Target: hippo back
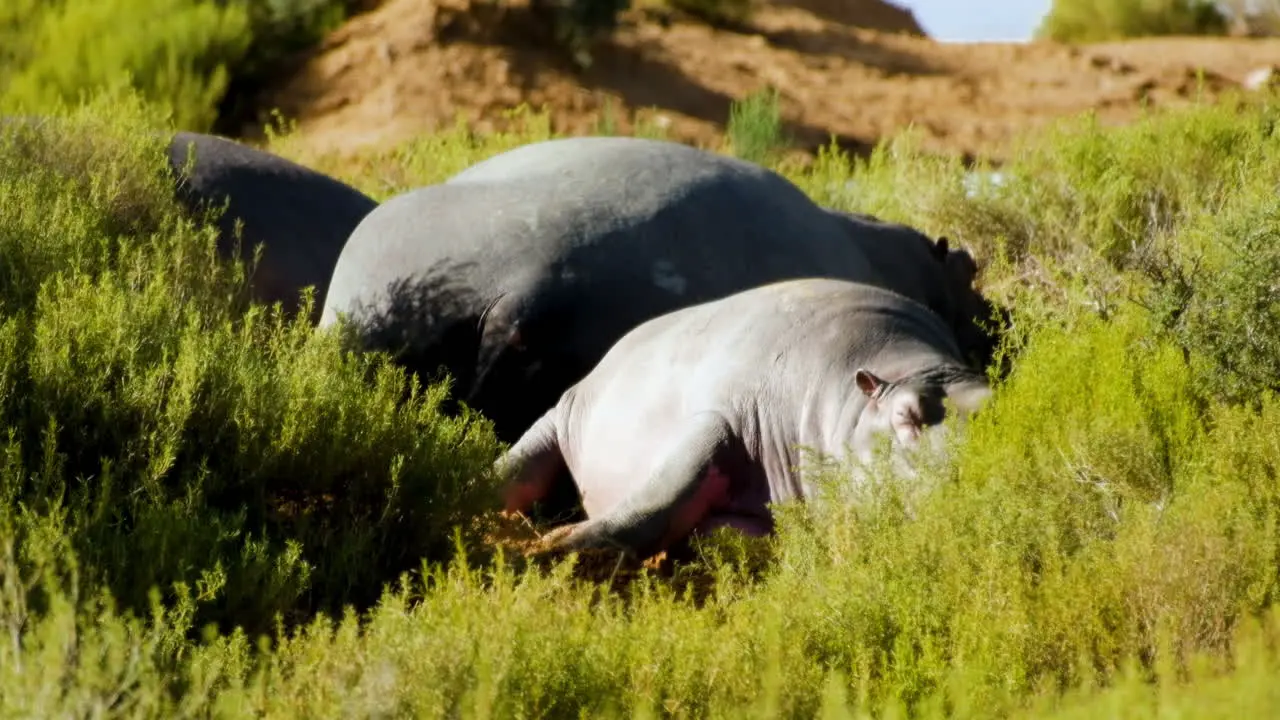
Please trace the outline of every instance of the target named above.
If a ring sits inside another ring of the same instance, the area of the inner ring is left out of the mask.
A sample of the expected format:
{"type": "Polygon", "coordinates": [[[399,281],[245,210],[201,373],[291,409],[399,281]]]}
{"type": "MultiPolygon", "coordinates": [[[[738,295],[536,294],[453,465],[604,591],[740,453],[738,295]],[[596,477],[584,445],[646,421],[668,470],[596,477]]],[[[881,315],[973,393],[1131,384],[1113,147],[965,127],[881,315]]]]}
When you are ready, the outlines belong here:
{"type": "Polygon", "coordinates": [[[255,299],[266,303],[280,302],[288,312],[296,311],[301,291],[306,285],[315,287],[317,315],[335,263],[350,233],[378,203],[353,188],[337,180],[273,154],[220,137],[190,132],[177,132],[169,143],[168,157],[179,200],[193,212],[227,203],[227,210],[219,216],[220,250],[229,254],[235,240],[235,224],[242,221],[241,258],[251,259],[256,245],[266,245],[252,283],[255,299]],[[194,155],[188,167],[189,153],[194,155]]]}
{"type": "Polygon", "coordinates": [[[476,165],[448,181],[451,186],[475,187],[500,185],[521,198],[517,232],[497,235],[493,239],[529,249],[520,260],[527,271],[531,259],[538,271],[527,279],[541,302],[526,314],[526,322],[546,315],[560,332],[557,343],[576,347],[575,353],[596,360],[625,332],[653,316],[781,279],[823,276],[901,287],[866,251],[870,236],[885,233],[868,225],[865,233],[849,232],[843,219],[824,211],[788,180],[761,166],[679,144],[632,138],[593,137],[566,139],[528,145],[476,165]],[[545,254],[534,261],[534,248],[545,254]],[[590,297],[589,313],[581,301],[590,297]]]}

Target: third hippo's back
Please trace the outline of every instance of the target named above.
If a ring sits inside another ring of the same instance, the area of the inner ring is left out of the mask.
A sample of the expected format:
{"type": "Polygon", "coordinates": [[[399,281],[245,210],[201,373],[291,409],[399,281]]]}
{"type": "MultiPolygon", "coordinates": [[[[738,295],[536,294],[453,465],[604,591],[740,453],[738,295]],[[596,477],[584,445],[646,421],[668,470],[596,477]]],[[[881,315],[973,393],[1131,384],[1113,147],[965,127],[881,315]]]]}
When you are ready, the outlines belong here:
{"type": "Polygon", "coordinates": [[[871,282],[877,279],[858,244],[849,239],[847,222],[816,205],[788,180],[760,166],[675,143],[632,138],[586,137],[547,141],[524,146],[483,161],[439,185],[419,188],[385,202],[353,232],[329,288],[336,309],[410,274],[446,273],[481,296],[548,285],[650,294],[653,308],[667,308],[707,299],[772,280],[824,273],[871,282]]]}
{"type": "MultiPolygon", "coordinates": [[[[524,146],[473,166],[448,181],[451,186],[502,186],[510,199],[501,205],[502,226],[535,241],[558,271],[569,270],[588,283],[595,277],[612,285],[625,277],[673,295],[706,298],[782,277],[811,275],[827,264],[839,276],[868,265],[857,243],[850,242],[841,220],[815,204],[790,181],[761,166],[672,142],[620,137],[584,137],[548,141],[524,146]]],[[[502,244],[502,235],[488,238],[502,244]]]]}

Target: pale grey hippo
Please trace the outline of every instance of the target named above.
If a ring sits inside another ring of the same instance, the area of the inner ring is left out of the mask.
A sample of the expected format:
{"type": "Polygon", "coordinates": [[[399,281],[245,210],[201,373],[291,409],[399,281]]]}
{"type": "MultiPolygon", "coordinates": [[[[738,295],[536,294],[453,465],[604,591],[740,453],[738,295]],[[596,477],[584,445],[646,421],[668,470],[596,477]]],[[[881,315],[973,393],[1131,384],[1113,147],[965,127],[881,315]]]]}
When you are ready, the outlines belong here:
{"type": "Polygon", "coordinates": [[[405,367],[429,377],[442,366],[453,376],[455,393],[492,420],[500,438],[511,443],[624,334],[642,322],[671,311],[778,280],[816,275],[860,281],[895,290],[926,305],[955,328],[981,362],[990,355],[990,338],[976,329],[990,308],[971,285],[977,268],[971,257],[906,226],[821,208],[784,177],[757,165],[672,142],[620,137],[577,137],[529,144],[486,160],[437,185],[412,190],[382,203],[354,230],[335,266],[320,324],[326,327],[347,313],[364,348],[389,350],[405,367]]]}
{"type": "Polygon", "coordinates": [[[250,282],[253,299],[265,303],[280,302],[288,314],[296,313],[303,287],[315,287],[314,321],[318,317],[332,272],[349,234],[378,203],[345,183],[276,155],[218,136],[178,131],[168,145],[168,158],[179,200],[193,213],[227,204],[217,221],[220,252],[229,257],[234,246],[236,222],[242,223],[240,257],[249,262],[258,244],[263,246],[262,257],[250,282]]]}
{"type": "Polygon", "coordinates": [[[773,530],[769,504],[811,497],[813,489],[800,462],[802,447],[840,458],[850,449],[859,460],[867,460],[881,437],[900,450],[913,448],[945,420],[945,399],[963,416],[978,409],[991,392],[985,376],[967,366],[950,329],[922,305],[888,290],[840,280],[802,279],[771,284],[653,318],[627,334],[499,459],[496,468],[508,482],[504,492],[507,512],[524,511],[549,490],[566,468],[577,486],[588,520],[553,530],[551,546],[560,549],[615,548],[646,558],[696,533],[727,525],[758,535],[773,530]]]}

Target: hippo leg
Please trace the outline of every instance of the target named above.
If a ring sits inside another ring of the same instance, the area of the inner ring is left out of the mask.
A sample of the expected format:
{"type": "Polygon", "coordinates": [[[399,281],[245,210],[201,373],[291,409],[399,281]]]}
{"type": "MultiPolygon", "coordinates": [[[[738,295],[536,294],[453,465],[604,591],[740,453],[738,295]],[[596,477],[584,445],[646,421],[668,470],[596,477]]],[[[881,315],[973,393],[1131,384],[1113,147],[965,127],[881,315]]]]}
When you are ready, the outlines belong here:
{"type": "Polygon", "coordinates": [[[685,537],[710,513],[727,504],[731,480],[722,468],[740,466],[737,462],[726,463],[739,445],[728,424],[719,414],[705,413],[693,420],[679,436],[670,453],[660,460],[645,481],[607,514],[573,525],[571,530],[557,536],[554,546],[559,549],[613,548],[648,558],[685,537]]]}
{"type": "Polygon", "coordinates": [[[556,409],[552,408],[536,421],[522,437],[513,445],[499,462],[499,471],[508,480],[503,492],[506,513],[525,512],[552,490],[558,477],[567,470],[565,462],[559,446],[555,424],[556,409]]]}

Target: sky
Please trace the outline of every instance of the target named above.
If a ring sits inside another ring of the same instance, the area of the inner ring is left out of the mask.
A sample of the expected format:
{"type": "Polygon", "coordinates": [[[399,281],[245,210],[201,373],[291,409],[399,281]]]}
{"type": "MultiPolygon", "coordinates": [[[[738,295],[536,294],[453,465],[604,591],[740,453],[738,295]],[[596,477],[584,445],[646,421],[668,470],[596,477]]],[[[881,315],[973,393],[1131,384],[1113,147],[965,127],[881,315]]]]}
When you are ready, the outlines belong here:
{"type": "Polygon", "coordinates": [[[892,0],[895,4],[911,9],[919,23],[930,37],[939,41],[1028,41],[1050,6],[1050,0],[892,0]]]}

